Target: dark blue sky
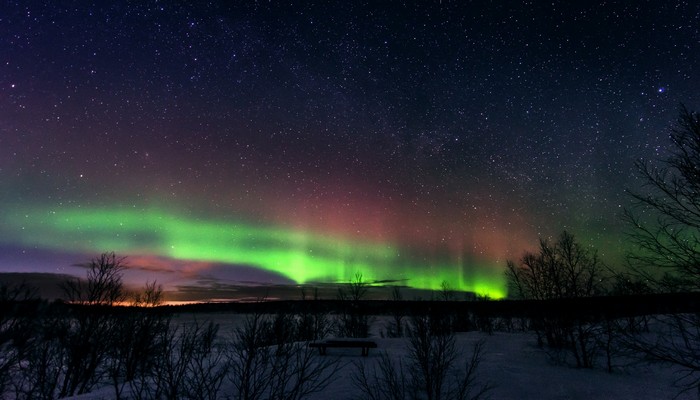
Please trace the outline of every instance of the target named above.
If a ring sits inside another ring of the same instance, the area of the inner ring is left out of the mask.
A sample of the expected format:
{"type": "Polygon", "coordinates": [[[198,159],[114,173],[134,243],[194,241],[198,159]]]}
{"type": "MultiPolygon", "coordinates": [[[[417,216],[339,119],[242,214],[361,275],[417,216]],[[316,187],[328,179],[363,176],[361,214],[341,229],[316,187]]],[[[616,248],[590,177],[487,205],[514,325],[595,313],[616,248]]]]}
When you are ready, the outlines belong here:
{"type": "MultiPolygon", "coordinates": [[[[157,209],[195,221],[221,221],[330,237],[357,250],[366,243],[393,248],[399,255],[377,279],[403,279],[410,287],[421,263],[431,266],[423,273],[443,277],[438,269],[491,271],[494,278],[507,259],[517,257],[543,237],[568,229],[615,265],[622,263],[625,229],[618,215],[629,202],[624,188],[637,186],[633,162],[663,156],[681,102],[694,111],[700,107],[700,3],[683,1],[593,2],[353,2],[196,2],[30,2],[5,2],[0,8],[0,127],[0,271],[54,271],[107,249],[78,235],[69,245],[52,239],[62,235],[46,216],[80,208],[90,213],[129,209],[144,213],[157,209]],[[25,214],[36,221],[33,229],[16,222],[25,214]]],[[[180,275],[165,280],[174,287],[203,277],[185,273],[187,260],[138,243],[133,235],[130,245],[115,249],[146,264],[175,263],[180,275]]],[[[231,266],[231,273],[214,275],[219,280],[246,281],[252,270],[268,267],[237,257],[197,257],[191,270],[208,271],[203,261],[231,266]]],[[[327,279],[351,278],[354,271],[332,267],[327,279]]],[[[301,283],[277,269],[274,276],[254,279],[301,283]]],[[[103,227],[117,237],[112,226],[103,227]]]]}

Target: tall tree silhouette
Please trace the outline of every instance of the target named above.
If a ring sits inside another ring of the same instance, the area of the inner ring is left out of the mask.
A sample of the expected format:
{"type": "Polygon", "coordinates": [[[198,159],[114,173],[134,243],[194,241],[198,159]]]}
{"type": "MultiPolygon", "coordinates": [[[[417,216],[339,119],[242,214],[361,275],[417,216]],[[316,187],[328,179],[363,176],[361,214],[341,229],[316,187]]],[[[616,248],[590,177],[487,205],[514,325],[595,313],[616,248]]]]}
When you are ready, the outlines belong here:
{"type": "MultiPolygon", "coordinates": [[[[629,192],[636,203],[624,213],[630,225],[630,238],[637,247],[637,251],[629,255],[629,261],[638,273],[658,290],[667,291],[700,291],[700,114],[681,107],[679,118],[670,135],[672,147],[667,158],[654,162],[639,161],[636,165],[644,184],[638,192],[629,192]]],[[[680,383],[687,390],[700,390],[700,314],[671,314],[656,319],[658,334],[655,340],[647,340],[641,337],[628,337],[628,345],[639,352],[646,359],[676,365],[685,371],[680,383]]]]}
{"type": "Polygon", "coordinates": [[[636,166],[644,185],[640,190],[629,192],[635,202],[634,206],[625,212],[625,217],[631,226],[630,238],[639,249],[629,255],[629,260],[648,280],[655,283],[661,290],[700,290],[700,115],[682,107],[679,118],[670,135],[672,146],[670,153],[665,159],[656,162],[638,161],[636,166]]]}

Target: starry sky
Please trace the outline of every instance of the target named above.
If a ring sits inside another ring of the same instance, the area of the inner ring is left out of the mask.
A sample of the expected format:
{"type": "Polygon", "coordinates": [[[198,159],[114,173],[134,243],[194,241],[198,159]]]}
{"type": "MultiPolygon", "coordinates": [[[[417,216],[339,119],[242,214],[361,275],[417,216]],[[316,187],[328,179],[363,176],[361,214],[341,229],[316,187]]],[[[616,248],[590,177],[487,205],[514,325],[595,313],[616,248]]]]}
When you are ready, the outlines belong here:
{"type": "Polygon", "coordinates": [[[170,299],[239,298],[251,288],[294,288],[298,285],[329,285],[350,280],[358,273],[378,285],[400,285],[418,289],[439,289],[443,281],[453,289],[500,297],[505,296],[504,261],[518,258],[539,240],[568,230],[612,267],[623,265],[626,248],[621,210],[630,203],[624,189],[639,187],[633,162],[661,158],[669,148],[668,134],[682,104],[695,111],[700,107],[700,3],[689,1],[538,2],[445,0],[418,2],[339,1],[285,2],[84,1],[10,1],[0,4],[0,272],[69,275],[85,274],[77,264],[108,250],[129,258],[124,280],[135,286],[154,279],[165,286],[170,299]]]}

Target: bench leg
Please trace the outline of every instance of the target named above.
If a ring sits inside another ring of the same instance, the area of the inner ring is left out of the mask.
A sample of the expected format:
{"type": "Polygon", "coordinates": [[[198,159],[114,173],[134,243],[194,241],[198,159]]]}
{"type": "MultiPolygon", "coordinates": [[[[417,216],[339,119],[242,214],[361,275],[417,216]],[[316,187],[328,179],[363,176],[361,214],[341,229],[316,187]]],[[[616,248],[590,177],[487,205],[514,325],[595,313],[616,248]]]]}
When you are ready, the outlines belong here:
{"type": "Polygon", "coordinates": [[[363,347],[362,350],[362,356],[366,357],[368,356],[369,348],[365,347],[363,347]]]}

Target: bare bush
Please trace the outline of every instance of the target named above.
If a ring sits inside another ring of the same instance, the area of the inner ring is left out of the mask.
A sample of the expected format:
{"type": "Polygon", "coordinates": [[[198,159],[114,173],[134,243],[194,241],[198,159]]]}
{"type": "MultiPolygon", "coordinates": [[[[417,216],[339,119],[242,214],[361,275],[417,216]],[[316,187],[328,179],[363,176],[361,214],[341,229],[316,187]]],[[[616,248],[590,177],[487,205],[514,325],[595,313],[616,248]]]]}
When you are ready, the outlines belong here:
{"type": "Polygon", "coordinates": [[[681,392],[696,391],[700,398],[700,364],[699,360],[700,338],[700,315],[694,314],[672,314],[655,316],[651,324],[650,335],[638,335],[630,334],[624,335],[622,339],[625,347],[635,352],[638,356],[640,361],[658,363],[679,367],[681,372],[678,377],[676,384],[681,388],[681,392]]]}
{"type": "Polygon", "coordinates": [[[17,400],[51,400],[56,399],[60,380],[64,371],[64,364],[67,358],[67,350],[63,345],[62,340],[69,329],[69,321],[64,312],[57,307],[50,306],[48,310],[42,310],[37,318],[27,351],[22,361],[18,364],[14,374],[15,395],[17,400]]]}
{"type": "Polygon", "coordinates": [[[170,327],[170,314],[154,307],[161,305],[162,299],[162,288],[153,282],[146,284],[142,292],[134,294],[131,308],[116,315],[117,321],[113,344],[108,360],[108,373],[114,387],[116,399],[120,399],[123,389],[138,376],[144,376],[154,369],[160,356],[159,352],[162,347],[159,342],[167,332],[170,327]]]}
{"type": "Polygon", "coordinates": [[[352,379],[359,389],[361,394],[359,399],[376,400],[394,400],[417,399],[416,387],[411,384],[411,380],[404,368],[403,360],[393,360],[386,352],[382,352],[377,366],[373,368],[369,368],[363,363],[355,362],[355,368],[352,379]]]}
{"type": "Polygon", "coordinates": [[[362,393],[361,398],[373,400],[421,399],[432,400],[473,400],[485,398],[491,389],[490,385],[477,383],[477,372],[483,349],[483,342],[478,342],[474,345],[471,355],[467,357],[456,350],[453,333],[435,334],[431,332],[430,322],[427,316],[413,318],[410,333],[409,356],[404,360],[394,361],[385,353],[381,356],[378,367],[367,368],[364,363],[355,363],[355,371],[352,378],[362,393]],[[466,359],[464,366],[458,365],[461,359],[466,359]]]}
{"type": "Polygon", "coordinates": [[[35,299],[35,290],[25,284],[14,286],[0,284],[0,396],[7,392],[12,383],[13,370],[17,367],[19,363],[26,355],[33,332],[33,310],[26,309],[29,302],[35,299]]]}
{"type": "Polygon", "coordinates": [[[228,366],[221,352],[214,348],[219,326],[211,322],[205,324],[196,321],[177,327],[170,325],[158,342],[158,352],[160,356],[156,360],[151,370],[143,370],[139,376],[130,383],[131,393],[134,398],[140,400],[171,400],[182,399],[213,400],[217,398],[221,385],[226,374],[228,366]]]}
{"type": "MultiPolygon", "coordinates": [[[[45,306],[38,310],[27,338],[23,357],[16,364],[14,375],[15,395],[17,399],[52,399],[76,393],[86,393],[96,385],[105,383],[105,378],[109,377],[113,382],[116,398],[120,399],[123,389],[139,374],[146,374],[152,371],[158,352],[156,340],[167,327],[167,317],[162,313],[146,308],[123,309],[110,306],[126,297],[122,292],[121,273],[124,258],[118,258],[111,253],[106,253],[87,264],[88,272],[86,282],[76,280],[68,282],[64,287],[74,304],[45,306]]],[[[137,295],[139,306],[156,306],[162,297],[160,288],[154,283],[146,285],[144,292],[137,295]]]]}
{"type": "Polygon", "coordinates": [[[269,372],[267,370],[270,363],[271,354],[267,347],[269,343],[267,342],[266,321],[262,315],[258,313],[248,316],[241,327],[237,328],[234,338],[229,350],[229,360],[231,367],[230,379],[236,390],[237,398],[243,400],[252,400],[262,398],[267,386],[269,372]]]}
{"type": "Polygon", "coordinates": [[[279,317],[271,319],[259,314],[252,314],[245,321],[243,325],[236,330],[229,352],[229,360],[231,367],[229,378],[236,390],[236,398],[243,400],[272,399],[287,399],[291,400],[300,399],[322,390],[331,383],[338,368],[337,360],[329,358],[321,358],[308,346],[308,342],[293,342],[292,336],[283,341],[279,336],[270,333],[279,317]]]}
{"type": "MultiPolygon", "coordinates": [[[[545,239],[540,239],[540,248],[538,253],[525,253],[518,265],[508,260],[506,275],[512,292],[523,299],[542,300],[555,300],[587,297],[602,293],[603,267],[597,258],[597,254],[586,249],[575,240],[574,236],[565,231],[554,244],[545,239]]],[[[549,352],[559,358],[559,350],[569,351],[573,356],[578,367],[593,368],[599,341],[596,336],[599,328],[596,322],[582,315],[575,315],[565,312],[533,317],[532,325],[538,336],[538,343],[546,342],[553,351],[549,352]]]]}

